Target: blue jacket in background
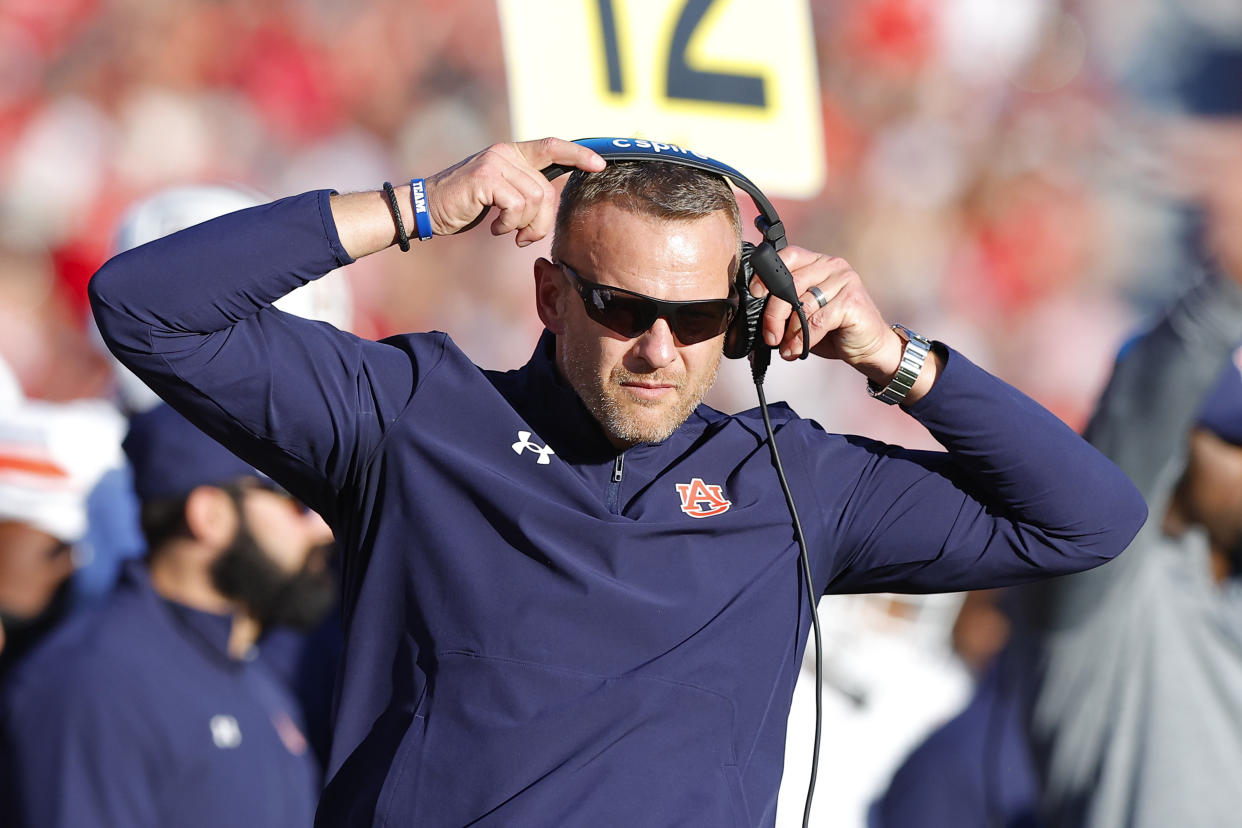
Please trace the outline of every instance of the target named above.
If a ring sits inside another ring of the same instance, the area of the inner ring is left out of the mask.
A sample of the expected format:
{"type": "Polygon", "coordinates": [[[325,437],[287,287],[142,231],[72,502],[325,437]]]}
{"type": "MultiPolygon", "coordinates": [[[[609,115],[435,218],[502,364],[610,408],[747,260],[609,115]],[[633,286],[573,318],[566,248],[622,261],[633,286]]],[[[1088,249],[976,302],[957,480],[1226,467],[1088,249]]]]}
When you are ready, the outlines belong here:
{"type": "Polygon", "coordinates": [[[258,658],[236,661],[226,653],[232,619],[166,601],[153,590],[141,563],[127,562],[120,583],[106,602],[71,619],[18,666],[5,685],[3,719],[11,775],[12,817],[28,828],[91,828],[95,826],[210,828],[225,826],[304,827],[312,823],[319,776],[294,699],[258,658]]]}
{"type": "MultiPolygon", "coordinates": [[[[668,440],[617,452],[553,365],[549,334],[521,370],[501,374],[478,369],[443,333],[413,334],[372,342],[269,308],[272,299],[349,261],[336,236],[325,191],[226,216],[121,255],[97,273],[90,290],[98,322],[113,351],[181,412],[325,516],[343,549],[345,648],[327,789],[317,815],[318,825],[496,825],[741,826],[774,824],[788,711],[810,623],[790,520],[756,410],[730,417],[703,405],[668,440]]],[[[782,406],[772,409],[777,438],[810,545],[815,592],[940,591],[1001,586],[1095,566],[1121,552],[1145,517],[1143,501],[1120,472],[1063,424],[1024,396],[946,348],[947,363],[935,388],[910,410],[950,452],[918,452],[828,432],[782,406]]]]}
{"type": "Polygon", "coordinates": [[[966,709],[937,729],[911,752],[894,774],[885,792],[872,804],[867,828],[1040,828],[1038,813],[1039,785],[1026,730],[1030,688],[1034,680],[1032,658],[1026,648],[1012,644],[989,666],[966,709]]]}

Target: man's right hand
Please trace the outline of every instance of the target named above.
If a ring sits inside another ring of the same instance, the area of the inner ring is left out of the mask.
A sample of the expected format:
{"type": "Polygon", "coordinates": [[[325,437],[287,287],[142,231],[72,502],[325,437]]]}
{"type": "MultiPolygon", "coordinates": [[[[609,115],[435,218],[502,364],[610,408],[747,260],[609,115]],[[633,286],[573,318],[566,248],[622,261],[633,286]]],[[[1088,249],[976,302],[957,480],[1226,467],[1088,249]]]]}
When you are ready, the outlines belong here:
{"type": "MultiPolygon", "coordinates": [[[[554,138],[494,145],[424,180],[433,234],[446,236],[472,227],[492,206],[500,209],[490,226],[494,236],[514,232],[519,248],[545,237],[554,227],[557,204],[555,190],[540,171],[553,163],[594,172],[603,171],[606,161],[592,150],[572,142],[554,138]]],[[[343,248],[355,259],[381,250],[396,243],[396,228],[388,200],[381,190],[332,196],[332,214],[343,248]]],[[[409,235],[418,237],[408,183],[395,188],[404,227],[409,235]]]]}
{"type": "Polygon", "coordinates": [[[433,232],[438,235],[453,234],[471,226],[491,207],[498,207],[499,213],[490,224],[492,234],[497,236],[516,231],[516,243],[520,248],[544,238],[553,228],[557,206],[555,190],[540,170],[552,164],[571,166],[593,172],[603,171],[606,162],[594,152],[578,144],[555,138],[546,138],[541,140],[494,145],[425,180],[433,232]]]}

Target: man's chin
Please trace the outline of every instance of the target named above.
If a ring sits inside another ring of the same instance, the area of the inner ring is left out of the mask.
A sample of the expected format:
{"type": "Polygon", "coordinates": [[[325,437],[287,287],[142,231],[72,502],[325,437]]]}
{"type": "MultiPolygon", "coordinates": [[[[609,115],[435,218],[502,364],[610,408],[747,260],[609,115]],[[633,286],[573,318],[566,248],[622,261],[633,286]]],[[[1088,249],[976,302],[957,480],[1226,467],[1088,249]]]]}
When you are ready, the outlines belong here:
{"type": "Polygon", "coordinates": [[[613,407],[610,426],[614,436],[632,444],[661,442],[671,436],[689,415],[681,416],[677,405],[673,401],[627,400],[625,404],[613,407]]]}

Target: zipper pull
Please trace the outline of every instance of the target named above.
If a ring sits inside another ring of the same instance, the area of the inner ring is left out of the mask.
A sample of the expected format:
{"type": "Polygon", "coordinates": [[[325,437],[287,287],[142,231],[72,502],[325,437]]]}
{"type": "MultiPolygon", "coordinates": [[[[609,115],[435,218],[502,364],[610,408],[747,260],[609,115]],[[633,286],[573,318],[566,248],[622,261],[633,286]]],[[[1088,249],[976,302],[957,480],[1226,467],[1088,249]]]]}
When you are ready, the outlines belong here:
{"type": "Polygon", "coordinates": [[[618,483],[622,482],[623,476],[624,454],[618,454],[614,462],[614,467],[612,477],[612,482],[618,483]]]}

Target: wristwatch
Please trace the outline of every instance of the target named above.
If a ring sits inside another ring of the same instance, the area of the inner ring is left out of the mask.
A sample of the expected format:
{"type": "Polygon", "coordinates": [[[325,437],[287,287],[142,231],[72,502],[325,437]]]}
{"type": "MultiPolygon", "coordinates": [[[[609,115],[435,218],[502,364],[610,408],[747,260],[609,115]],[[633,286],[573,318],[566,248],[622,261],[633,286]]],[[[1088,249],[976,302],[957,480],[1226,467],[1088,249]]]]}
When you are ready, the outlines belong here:
{"type": "Polygon", "coordinates": [[[920,335],[900,324],[892,324],[892,328],[905,342],[902,359],[896,375],[883,389],[874,382],[868,379],[867,387],[868,393],[873,397],[891,405],[903,403],[920,374],[931,347],[930,341],[920,335]]]}

